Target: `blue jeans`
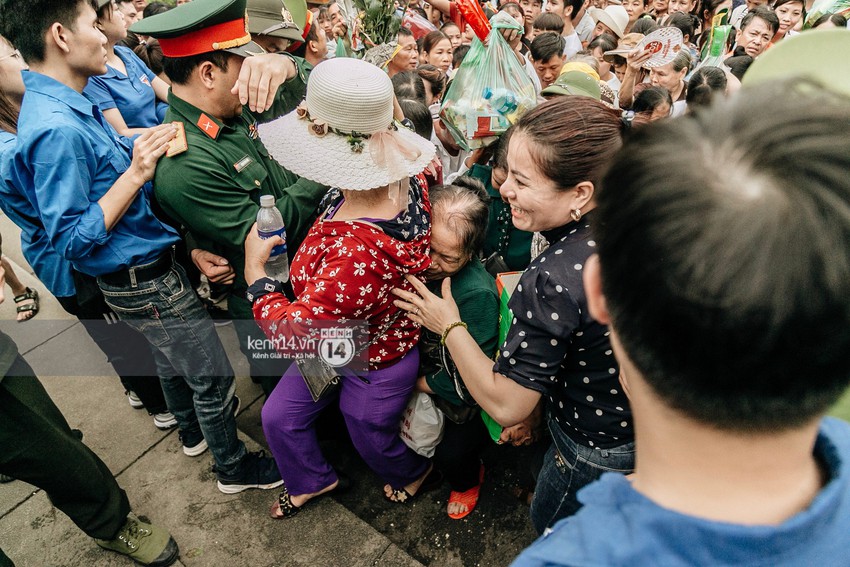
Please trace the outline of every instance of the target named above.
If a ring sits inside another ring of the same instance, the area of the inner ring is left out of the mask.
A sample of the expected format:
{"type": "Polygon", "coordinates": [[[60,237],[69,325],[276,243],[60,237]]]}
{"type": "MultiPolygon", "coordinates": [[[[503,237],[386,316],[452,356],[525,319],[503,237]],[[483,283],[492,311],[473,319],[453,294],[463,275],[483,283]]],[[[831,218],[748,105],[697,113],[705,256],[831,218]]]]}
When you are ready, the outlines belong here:
{"type": "Polygon", "coordinates": [[[219,473],[230,474],[237,472],[246,452],[245,444],[238,439],[235,419],[231,407],[235,390],[234,373],[211,319],[195,293],[182,267],[173,262],[170,270],[156,278],[122,286],[110,284],[98,277],[98,283],[110,308],[124,321],[144,335],[153,348],[158,373],[168,407],[175,417],[184,438],[200,440],[200,433],[207,442],[219,473]]]}
{"type": "Polygon", "coordinates": [[[548,425],[554,439],[544,458],[544,462],[539,474],[531,507],[531,518],[537,532],[541,534],[559,520],[575,514],[581,507],[576,497],[576,493],[585,486],[596,480],[605,472],[631,473],[634,467],[635,449],[634,442],[607,449],[597,449],[574,442],[550,417],[548,425]]]}

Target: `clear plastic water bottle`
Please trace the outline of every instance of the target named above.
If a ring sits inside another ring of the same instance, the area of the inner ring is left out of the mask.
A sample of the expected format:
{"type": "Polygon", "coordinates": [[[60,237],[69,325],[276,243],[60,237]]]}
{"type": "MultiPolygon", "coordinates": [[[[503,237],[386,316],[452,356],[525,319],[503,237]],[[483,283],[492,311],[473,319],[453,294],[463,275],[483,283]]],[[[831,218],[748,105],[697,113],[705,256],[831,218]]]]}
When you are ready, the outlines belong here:
{"type": "Polygon", "coordinates": [[[265,265],[266,276],[285,283],[289,278],[289,265],[288,261],[285,229],[282,217],[275,205],[275,198],[271,195],[263,195],[260,199],[261,207],[257,215],[257,227],[260,238],[266,239],[275,236],[280,236],[284,242],[274,247],[268,260],[265,265]]]}

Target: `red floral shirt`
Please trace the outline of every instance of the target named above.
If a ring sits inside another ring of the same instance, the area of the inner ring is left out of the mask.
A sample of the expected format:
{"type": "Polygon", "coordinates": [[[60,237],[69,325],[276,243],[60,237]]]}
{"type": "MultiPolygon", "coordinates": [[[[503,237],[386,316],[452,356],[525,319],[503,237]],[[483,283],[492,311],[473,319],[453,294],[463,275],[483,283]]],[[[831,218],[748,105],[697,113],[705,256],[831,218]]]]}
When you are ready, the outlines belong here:
{"type": "Polygon", "coordinates": [[[395,218],[387,221],[347,220],[333,221],[332,214],[343,200],[339,190],[332,190],[325,202],[331,204],[310,229],[294,258],[291,268],[292,287],[297,299],[292,303],[281,293],[267,293],[253,303],[254,318],[271,340],[284,338],[298,327],[309,328],[315,320],[338,322],[341,326],[352,320],[367,320],[371,339],[396,316],[390,328],[369,348],[369,366],[374,369],[384,367],[397,361],[417,345],[420,328],[408,318],[392,303],[395,297],[390,291],[396,287],[412,291],[412,287],[403,277],[408,274],[421,274],[430,264],[430,206],[425,182],[419,176],[411,178],[408,207],[395,218]]]}

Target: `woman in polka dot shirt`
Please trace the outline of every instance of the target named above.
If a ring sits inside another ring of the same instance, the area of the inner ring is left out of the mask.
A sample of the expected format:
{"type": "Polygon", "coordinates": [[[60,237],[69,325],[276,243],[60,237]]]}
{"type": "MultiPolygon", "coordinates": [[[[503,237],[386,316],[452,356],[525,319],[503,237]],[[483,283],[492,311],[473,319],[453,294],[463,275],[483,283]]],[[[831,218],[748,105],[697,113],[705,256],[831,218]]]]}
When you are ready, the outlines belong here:
{"type": "Polygon", "coordinates": [[[582,279],[583,267],[595,251],[592,232],[595,184],[607,160],[621,144],[622,121],[602,104],[587,97],[567,96],[543,104],[523,117],[513,129],[508,150],[509,174],[500,194],[510,204],[513,224],[520,230],[541,232],[550,246],[529,265],[509,303],[514,319],[495,366],[462,326],[446,279],[441,300],[418,281],[411,281],[419,295],[396,289],[397,304],[408,311],[414,321],[443,336],[459,372],[474,399],[505,428],[524,421],[542,398],[553,442],[546,454],[531,506],[532,521],[539,532],[581,508],[575,492],[607,471],[631,472],[635,461],[630,409],[619,381],[619,370],[610,345],[608,329],[589,317],[582,279]]]}

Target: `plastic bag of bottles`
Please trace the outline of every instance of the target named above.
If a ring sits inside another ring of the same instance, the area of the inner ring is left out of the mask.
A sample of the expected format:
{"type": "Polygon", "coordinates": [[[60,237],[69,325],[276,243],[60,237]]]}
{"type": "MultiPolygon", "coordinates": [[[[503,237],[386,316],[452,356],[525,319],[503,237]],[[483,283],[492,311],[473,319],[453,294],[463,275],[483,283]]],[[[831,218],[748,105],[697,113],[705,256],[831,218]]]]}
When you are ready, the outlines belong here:
{"type": "Polygon", "coordinates": [[[537,101],[533,84],[510,47],[502,36],[501,29],[512,29],[522,32],[522,26],[502,11],[491,20],[493,27],[486,46],[476,38],[455,75],[445,96],[440,115],[443,122],[459,146],[467,150],[483,147],[492,143],[524,114],[536,105],[537,101]]]}

